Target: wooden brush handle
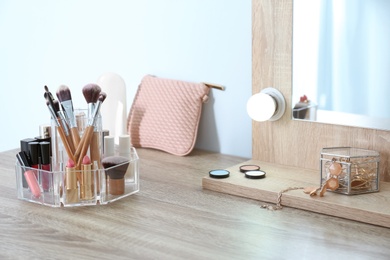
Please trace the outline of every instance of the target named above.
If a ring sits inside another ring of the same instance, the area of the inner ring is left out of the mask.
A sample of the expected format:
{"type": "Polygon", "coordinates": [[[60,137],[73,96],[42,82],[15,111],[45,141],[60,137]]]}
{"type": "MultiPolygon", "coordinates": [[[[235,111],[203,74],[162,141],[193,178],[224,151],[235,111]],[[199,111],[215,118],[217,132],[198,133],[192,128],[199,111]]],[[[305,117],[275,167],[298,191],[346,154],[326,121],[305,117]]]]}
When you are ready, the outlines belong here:
{"type": "Polygon", "coordinates": [[[80,142],[80,138],[79,134],[78,129],[77,127],[73,127],[72,129],[71,127],[71,133],[72,139],[74,146],[74,147],[78,147],[78,146],[80,142]]]}
{"type": "Polygon", "coordinates": [[[100,136],[99,132],[95,132],[94,130],[90,144],[90,158],[92,162],[97,162],[99,168],[101,168],[101,162],[99,144],[99,140],[100,136]]]}
{"type": "Polygon", "coordinates": [[[70,147],[67,139],[63,129],[60,125],[57,129],[58,129],[58,132],[63,143],[69,158],[70,160],[71,158],[74,162],[74,158],[75,159],[71,149],[70,147]]]}
{"type": "MultiPolygon", "coordinates": [[[[75,151],[75,148],[72,138],[71,134],[67,134],[69,135],[64,134],[66,135],[66,139],[68,143],[70,149],[72,153],[73,155],[75,151]]],[[[65,133],[65,131],[63,132],[65,133]]]]}
{"type": "Polygon", "coordinates": [[[85,131],[82,139],[79,144],[79,146],[82,146],[80,153],[80,154],[77,158],[76,156],[77,161],[77,165],[78,167],[81,166],[82,161],[88,150],[93,134],[94,126],[88,126],[85,131]]]}
{"type": "Polygon", "coordinates": [[[76,159],[75,163],[77,163],[77,162],[79,158],[83,148],[83,143],[84,145],[87,136],[87,132],[90,127],[91,129],[91,126],[87,126],[89,127],[85,128],[84,133],[80,141],[74,154],[74,156],[76,159]]]}

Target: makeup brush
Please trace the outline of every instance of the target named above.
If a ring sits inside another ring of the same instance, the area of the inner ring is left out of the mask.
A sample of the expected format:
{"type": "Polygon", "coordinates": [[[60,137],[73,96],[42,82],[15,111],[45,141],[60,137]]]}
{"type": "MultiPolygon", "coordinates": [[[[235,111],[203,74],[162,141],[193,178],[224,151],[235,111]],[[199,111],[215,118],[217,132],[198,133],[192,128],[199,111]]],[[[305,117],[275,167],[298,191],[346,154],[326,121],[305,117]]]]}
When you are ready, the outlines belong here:
{"type": "Polygon", "coordinates": [[[64,109],[66,115],[69,121],[69,123],[68,121],[70,127],[72,139],[75,147],[77,147],[80,141],[80,137],[78,131],[76,120],[73,109],[73,105],[71,95],[70,89],[66,86],[65,85],[61,85],[58,89],[56,94],[64,109]]]}
{"type": "Polygon", "coordinates": [[[49,101],[53,109],[56,116],[55,118],[59,118],[58,117],[60,118],[58,119],[62,126],[67,137],[69,143],[72,149],[72,152],[74,152],[73,141],[72,142],[70,137],[69,139],[69,128],[67,127],[65,115],[64,116],[63,111],[60,110],[60,106],[58,101],[54,99],[53,95],[52,94],[49,90],[47,86],[47,85],[44,86],[45,92],[44,96],[48,103],[49,101]]]}
{"type": "MultiPolygon", "coordinates": [[[[96,122],[94,125],[94,129],[90,143],[90,158],[92,162],[96,162],[98,164],[93,164],[98,167],[98,169],[102,167],[101,162],[101,156],[99,142],[100,144],[100,135],[99,131],[98,126],[102,124],[100,110],[96,113],[96,122]]],[[[106,95],[105,92],[100,92],[100,87],[95,84],[87,84],[83,89],[83,93],[86,100],[88,104],[88,114],[91,118],[93,112],[96,107],[100,94],[102,94],[105,100],[106,95]]],[[[97,192],[100,193],[100,183],[97,175],[97,192]]]]}
{"type": "Polygon", "coordinates": [[[83,158],[86,154],[92,138],[97,116],[99,113],[101,105],[104,101],[106,98],[106,94],[102,91],[99,95],[98,101],[92,113],[92,117],[90,118],[87,126],[82,137],[79,145],[75,153],[75,157],[77,160],[77,165],[80,166],[83,158]]]}
{"type": "Polygon", "coordinates": [[[96,84],[91,83],[86,85],[85,85],[82,90],[82,92],[88,105],[88,118],[91,118],[94,109],[97,101],[101,92],[101,87],[96,84]]]}
{"type": "Polygon", "coordinates": [[[53,104],[54,110],[56,113],[58,120],[61,125],[63,129],[69,146],[71,150],[72,154],[74,154],[75,150],[75,148],[71,134],[70,130],[67,123],[66,117],[63,112],[63,111],[60,110],[60,105],[58,101],[59,100],[53,100],[53,104]]]}
{"type": "Polygon", "coordinates": [[[44,86],[45,92],[45,98],[49,98],[53,100],[54,100],[54,98],[52,94],[49,90],[47,86],[47,85],[44,86]]]}
{"type": "Polygon", "coordinates": [[[109,178],[108,182],[109,192],[111,195],[121,195],[125,193],[125,182],[124,177],[127,170],[129,166],[129,159],[125,157],[119,156],[111,156],[107,157],[102,160],[102,164],[105,170],[106,176],[110,177],[109,178]]]}
{"type": "Polygon", "coordinates": [[[56,103],[59,101],[55,102],[57,100],[52,100],[45,92],[46,103],[53,119],[57,127],[57,130],[64,145],[66,151],[68,155],[68,157],[74,160],[73,153],[70,147],[63,128],[58,117],[57,113],[58,109],[56,103]]]}
{"type": "MultiPolygon", "coordinates": [[[[97,117],[92,137],[90,144],[90,155],[92,162],[97,162],[96,166],[97,165],[98,169],[102,168],[101,161],[101,152],[100,148],[101,136],[98,128],[97,125],[102,125],[101,118],[100,110],[99,110],[96,115],[97,117]]],[[[100,184],[98,176],[97,177],[97,192],[100,192],[100,184]]],[[[107,96],[105,92],[101,92],[100,94],[102,95],[102,99],[105,100],[107,96]]],[[[96,107],[96,102],[94,105],[94,110],[96,107]]]]}

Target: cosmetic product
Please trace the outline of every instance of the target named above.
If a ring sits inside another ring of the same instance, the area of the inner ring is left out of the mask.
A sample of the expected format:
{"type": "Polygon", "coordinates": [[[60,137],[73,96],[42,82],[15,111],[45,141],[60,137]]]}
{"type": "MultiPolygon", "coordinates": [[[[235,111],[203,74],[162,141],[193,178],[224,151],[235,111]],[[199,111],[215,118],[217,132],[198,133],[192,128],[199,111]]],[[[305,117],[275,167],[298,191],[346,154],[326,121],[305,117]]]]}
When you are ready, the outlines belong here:
{"type": "Polygon", "coordinates": [[[66,174],[65,182],[66,190],[66,203],[74,203],[78,202],[78,192],[77,181],[76,166],[74,162],[70,158],[66,166],[66,174]]]}
{"type": "MultiPolygon", "coordinates": [[[[36,142],[36,139],[32,138],[28,138],[20,140],[20,156],[25,159],[24,166],[27,167],[31,167],[31,161],[29,149],[29,143],[32,142],[36,142]]],[[[22,175],[22,184],[25,189],[26,187],[27,189],[28,185],[25,179],[24,175],[22,175]]]]}
{"type": "Polygon", "coordinates": [[[60,101],[63,108],[67,117],[71,132],[72,139],[73,141],[74,147],[77,147],[80,141],[80,137],[78,133],[75,116],[74,116],[72,99],[70,90],[67,86],[63,85],[61,85],[57,91],[57,96],[60,101]]]}
{"type": "Polygon", "coordinates": [[[53,103],[54,110],[56,113],[59,123],[60,123],[65,134],[66,139],[72,153],[74,153],[75,149],[76,149],[75,146],[72,135],[71,136],[71,131],[69,127],[67,116],[65,115],[63,110],[60,109],[60,102],[59,104],[58,100],[54,100],[53,103]]]}
{"type": "MultiPolygon", "coordinates": [[[[119,138],[119,156],[122,156],[128,158],[129,161],[131,158],[131,148],[130,135],[120,135],[119,138]]],[[[134,178],[131,167],[129,167],[125,175],[125,179],[129,180],[134,178]]]]}
{"type": "Polygon", "coordinates": [[[41,175],[41,179],[42,187],[44,191],[49,191],[51,186],[52,181],[52,177],[50,159],[50,142],[41,142],[39,143],[41,159],[40,169],[43,171],[40,171],[41,175]]]}
{"type": "Polygon", "coordinates": [[[30,159],[30,164],[32,168],[34,168],[38,169],[39,167],[39,143],[37,142],[30,142],[28,145],[29,149],[30,159]]]}
{"type": "Polygon", "coordinates": [[[252,171],[246,171],[245,173],[245,177],[251,179],[260,179],[265,178],[266,174],[264,171],[260,170],[256,170],[252,171]]]}
{"type": "Polygon", "coordinates": [[[107,136],[105,137],[104,138],[104,151],[103,153],[104,157],[114,156],[115,154],[115,137],[113,136],[107,136]]]}
{"type": "Polygon", "coordinates": [[[21,151],[22,152],[17,153],[16,156],[20,165],[20,166],[25,167],[30,167],[28,159],[26,155],[26,153],[25,153],[21,151]]]}
{"type": "Polygon", "coordinates": [[[24,175],[30,189],[30,190],[34,197],[38,198],[41,196],[41,192],[36,176],[35,171],[31,170],[29,170],[25,172],[24,175]]]}
{"type": "Polygon", "coordinates": [[[243,165],[239,167],[240,171],[240,172],[244,173],[250,171],[256,171],[260,170],[260,166],[256,165],[243,165]]]}
{"type": "MultiPolygon", "coordinates": [[[[39,181],[38,171],[39,167],[39,143],[37,142],[31,142],[28,144],[29,148],[30,160],[31,158],[30,164],[31,168],[37,169],[32,172],[35,174],[35,178],[39,181]]],[[[26,178],[27,182],[28,184],[28,180],[26,178]]]]}
{"type": "Polygon", "coordinates": [[[51,126],[49,125],[40,125],[39,127],[39,131],[40,135],[34,138],[39,142],[43,142],[45,141],[50,142],[51,138],[51,126]]]}
{"type": "Polygon", "coordinates": [[[34,138],[28,138],[20,140],[20,149],[22,153],[23,151],[26,155],[27,159],[29,161],[29,165],[31,161],[30,157],[29,148],[29,144],[30,142],[34,142],[38,141],[34,138]]]}
{"type": "Polygon", "coordinates": [[[44,139],[52,137],[51,136],[51,126],[49,125],[44,124],[39,126],[40,139],[44,139]]]}
{"type": "Polygon", "coordinates": [[[92,164],[90,159],[86,154],[83,159],[81,169],[80,190],[80,199],[83,200],[90,200],[94,198],[93,192],[94,190],[94,178],[92,168],[92,164]]]}
{"type": "Polygon", "coordinates": [[[101,105],[104,101],[106,98],[106,94],[103,92],[101,92],[97,103],[92,115],[92,116],[89,120],[87,127],[84,132],[83,137],[81,138],[79,146],[78,146],[74,156],[77,161],[77,166],[80,166],[83,158],[86,154],[91,142],[95,125],[96,121],[101,105]]]}
{"type": "Polygon", "coordinates": [[[107,129],[103,130],[102,131],[101,140],[102,148],[102,150],[101,148],[103,155],[105,150],[105,145],[104,141],[105,137],[110,135],[109,130],[105,130],[107,129]]]}
{"type": "Polygon", "coordinates": [[[119,156],[109,156],[111,157],[106,157],[102,160],[102,164],[105,170],[106,175],[108,178],[108,186],[109,194],[114,195],[123,195],[125,192],[125,182],[124,177],[126,172],[129,167],[129,159],[125,157],[119,156]]]}
{"type": "Polygon", "coordinates": [[[97,162],[98,168],[101,168],[101,146],[100,139],[101,141],[100,132],[96,130],[96,131],[93,132],[92,138],[90,144],[90,148],[89,148],[91,160],[93,162],[97,162]]]}
{"type": "Polygon", "coordinates": [[[91,118],[97,102],[100,94],[101,92],[101,87],[96,84],[91,83],[86,85],[85,85],[82,90],[82,92],[87,103],[88,111],[88,118],[91,118]]]}
{"type": "Polygon", "coordinates": [[[230,172],[226,170],[216,169],[217,170],[212,170],[209,172],[209,176],[212,178],[228,178],[230,174],[230,172]]]}
{"type": "Polygon", "coordinates": [[[76,122],[78,130],[80,136],[82,136],[82,135],[84,131],[86,126],[85,127],[85,122],[86,114],[83,112],[79,112],[75,115],[76,119],[76,122]]]}
{"type": "MultiPolygon", "coordinates": [[[[65,132],[64,127],[61,123],[61,122],[65,122],[59,117],[58,113],[59,109],[58,102],[53,102],[57,100],[53,100],[49,97],[52,95],[49,95],[47,91],[45,94],[46,102],[48,108],[52,118],[52,122],[54,123],[54,127],[56,128],[59,135],[69,158],[73,160],[74,160],[73,151],[71,146],[70,145],[65,132]]],[[[57,156],[55,153],[56,149],[53,148],[53,152],[54,152],[53,156],[55,157],[55,161],[57,161],[57,156]]],[[[56,142],[53,142],[53,146],[56,145],[56,142]]],[[[53,132],[53,137],[57,136],[53,132]]]]}
{"type": "MultiPolygon", "coordinates": [[[[50,146],[51,140],[51,125],[48,125],[44,124],[39,126],[39,131],[40,135],[35,138],[38,142],[49,142],[49,146],[50,146]]],[[[49,151],[49,158],[52,155],[51,150],[50,148],[49,151]]]]}
{"type": "MultiPolygon", "coordinates": [[[[101,129],[101,117],[99,111],[98,111],[95,116],[96,117],[93,132],[90,143],[90,154],[92,162],[97,161],[99,168],[101,164],[100,157],[100,149],[99,145],[100,141],[99,125],[101,129]]],[[[92,83],[84,86],[82,92],[87,103],[88,109],[88,117],[90,120],[93,116],[93,113],[95,109],[101,92],[101,88],[97,85],[92,83]]]]}
{"type": "MultiPolygon", "coordinates": [[[[16,156],[18,160],[21,167],[30,167],[29,161],[25,152],[21,151],[16,156]]],[[[24,173],[22,176],[22,186],[23,188],[27,188],[28,186],[27,182],[25,178],[24,173]]],[[[22,169],[25,170],[25,169],[26,168],[22,169]]]]}

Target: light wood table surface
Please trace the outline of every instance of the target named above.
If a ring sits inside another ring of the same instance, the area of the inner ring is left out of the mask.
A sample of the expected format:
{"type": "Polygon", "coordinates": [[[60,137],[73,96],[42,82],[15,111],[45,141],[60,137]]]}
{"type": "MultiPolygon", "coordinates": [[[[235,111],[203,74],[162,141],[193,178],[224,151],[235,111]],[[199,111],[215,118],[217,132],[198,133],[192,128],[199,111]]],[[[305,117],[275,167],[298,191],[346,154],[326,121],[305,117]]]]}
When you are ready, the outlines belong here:
{"type": "Polygon", "coordinates": [[[16,199],[16,186],[14,165],[16,150],[0,153],[0,259],[349,259],[390,259],[390,229],[286,207],[277,211],[271,211],[261,208],[258,201],[202,189],[202,179],[211,169],[224,169],[243,162],[248,159],[197,150],[184,158],[153,150],[137,149],[140,160],[140,192],[107,205],[90,206],[70,208],[52,208],[16,199]]]}

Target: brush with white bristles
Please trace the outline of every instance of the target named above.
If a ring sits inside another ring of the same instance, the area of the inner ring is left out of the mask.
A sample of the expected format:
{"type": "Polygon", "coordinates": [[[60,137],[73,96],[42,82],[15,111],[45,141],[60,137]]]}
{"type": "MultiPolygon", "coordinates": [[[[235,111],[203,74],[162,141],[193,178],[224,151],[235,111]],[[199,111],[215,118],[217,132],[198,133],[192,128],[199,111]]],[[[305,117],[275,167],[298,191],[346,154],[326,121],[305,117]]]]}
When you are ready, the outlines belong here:
{"type": "Polygon", "coordinates": [[[78,147],[80,140],[80,134],[79,136],[76,120],[74,113],[72,99],[70,90],[67,86],[63,85],[61,85],[58,89],[56,94],[62,106],[69,121],[69,127],[70,129],[74,147],[78,147]]]}

